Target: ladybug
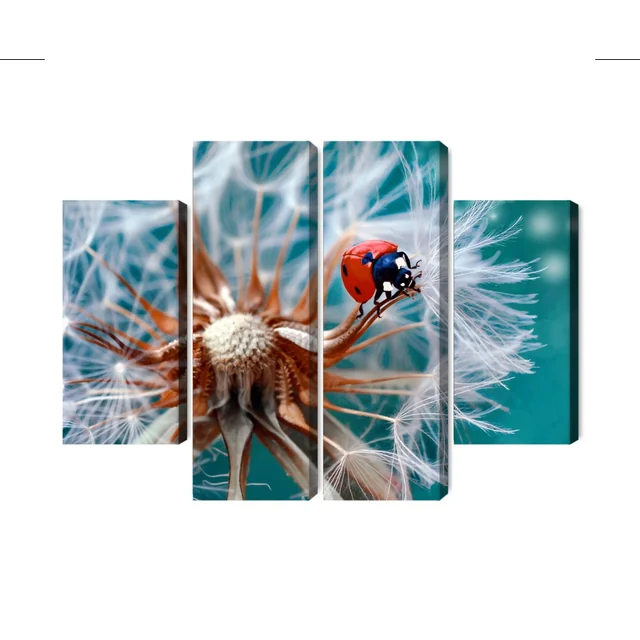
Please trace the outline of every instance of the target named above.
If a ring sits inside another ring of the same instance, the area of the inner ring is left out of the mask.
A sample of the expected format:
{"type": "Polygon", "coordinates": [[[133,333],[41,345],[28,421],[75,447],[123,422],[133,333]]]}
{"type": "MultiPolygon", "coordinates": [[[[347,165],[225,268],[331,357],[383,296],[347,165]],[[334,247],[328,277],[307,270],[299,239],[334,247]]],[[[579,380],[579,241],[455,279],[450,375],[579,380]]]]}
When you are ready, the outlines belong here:
{"type": "Polygon", "coordinates": [[[380,304],[379,299],[383,292],[386,294],[386,300],[391,299],[394,286],[401,293],[409,289],[417,290],[415,284],[421,274],[414,276],[410,270],[419,267],[420,261],[412,266],[406,253],[398,250],[398,245],[384,240],[369,240],[355,244],[344,253],[341,264],[341,271],[343,283],[347,291],[355,301],[361,303],[359,317],[364,314],[363,305],[375,295],[373,301],[380,317],[380,304]]]}

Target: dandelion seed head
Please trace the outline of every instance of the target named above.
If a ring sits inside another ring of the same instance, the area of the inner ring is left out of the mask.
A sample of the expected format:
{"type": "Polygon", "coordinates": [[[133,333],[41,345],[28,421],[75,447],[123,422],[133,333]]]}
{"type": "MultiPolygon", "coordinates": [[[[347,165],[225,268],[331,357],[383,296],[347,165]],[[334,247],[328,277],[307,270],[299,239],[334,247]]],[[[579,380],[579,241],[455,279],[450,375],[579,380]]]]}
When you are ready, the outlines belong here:
{"type": "Polygon", "coordinates": [[[229,371],[236,369],[243,371],[250,369],[254,369],[261,372],[271,368],[273,353],[273,332],[259,317],[243,313],[240,313],[223,317],[211,323],[202,334],[204,344],[207,349],[212,364],[217,370],[229,371]]]}

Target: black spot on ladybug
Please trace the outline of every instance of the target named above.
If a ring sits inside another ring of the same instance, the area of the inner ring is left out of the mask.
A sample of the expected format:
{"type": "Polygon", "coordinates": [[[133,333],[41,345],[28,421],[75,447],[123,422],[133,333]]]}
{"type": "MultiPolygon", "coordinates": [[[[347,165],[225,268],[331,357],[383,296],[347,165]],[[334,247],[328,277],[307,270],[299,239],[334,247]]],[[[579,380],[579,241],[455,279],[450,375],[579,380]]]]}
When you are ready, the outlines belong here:
{"type": "Polygon", "coordinates": [[[342,265],[342,270],[345,277],[349,276],[348,275],[347,268],[345,264],[342,265]]]}
{"type": "Polygon", "coordinates": [[[355,288],[355,292],[359,295],[361,295],[361,293],[360,289],[356,286],[355,288]]]}

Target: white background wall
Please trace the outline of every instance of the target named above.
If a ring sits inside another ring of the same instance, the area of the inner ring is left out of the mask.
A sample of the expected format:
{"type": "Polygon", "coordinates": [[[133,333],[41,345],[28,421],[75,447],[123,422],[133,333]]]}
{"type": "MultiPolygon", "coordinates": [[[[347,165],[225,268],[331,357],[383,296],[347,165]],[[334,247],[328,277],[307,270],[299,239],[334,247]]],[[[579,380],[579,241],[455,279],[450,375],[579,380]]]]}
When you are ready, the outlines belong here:
{"type": "Polygon", "coordinates": [[[639,196],[639,62],[595,62],[595,57],[640,57],[636,22],[613,0],[589,10],[586,3],[438,3],[321,1],[314,4],[271,0],[263,3],[149,3],[11,2],[0,16],[0,57],[45,57],[47,62],[0,62],[0,179],[2,307],[2,402],[0,572],[0,635],[6,638],[414,638],[636,638],[639,558],[638,290],[639,196]],[[192,503],[190,481],[190,447],[61,447],[61,200],[66,199],[191,199],[191,141],[200,139],[435,139],[450,146],[452,195],[457,199],[573,199],[581,205],[582,440],[569,447],[459,447],[452,451],[452,492],[442,503],[380,504],[192,503]]]}

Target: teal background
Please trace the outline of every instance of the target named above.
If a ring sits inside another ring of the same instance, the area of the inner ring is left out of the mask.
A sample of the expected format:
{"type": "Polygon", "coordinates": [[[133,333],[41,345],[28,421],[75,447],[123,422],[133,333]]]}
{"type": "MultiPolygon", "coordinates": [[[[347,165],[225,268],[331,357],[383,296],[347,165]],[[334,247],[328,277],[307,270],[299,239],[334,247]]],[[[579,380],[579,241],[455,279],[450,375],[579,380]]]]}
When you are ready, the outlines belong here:
{"type": "MultiPolygon", "coordinates": [[[[538,303],[526,307],[536,317],[534,331],[543,347],[523,355],[536,364],[532,374],[516,374],[506,383],[508,389],[496,388],[489,391],[488,396],[508,408],[509,412],[495,411],[488,419],[497,426],[518,430],[512,434],[488,433],[476,428],[456,424],[454,443],[459,444],[542,444],[570,442],[570,242],[570,201],[501,201],[490,213],[489,231],[503,229],[522,217],[520,234],[506,242],[500,248],[502,262],[518,259],[524,262],[538,260],[533,266],[535,279],[511,285],[498,285],[501,290],[522,294],[537,293],[538,303]]],[[[453,208],[456,215],[470,205],[470,201],[456,201],[453,208]]],[[[496,247],[487,250],[486,258],[495,253],[496,247]]]]}

